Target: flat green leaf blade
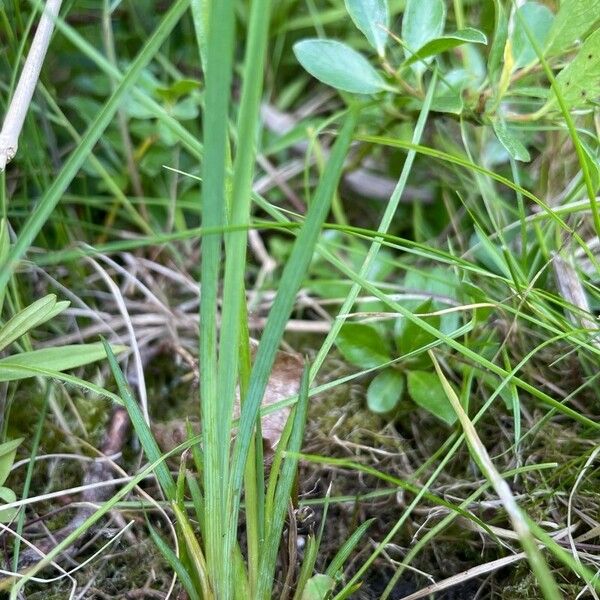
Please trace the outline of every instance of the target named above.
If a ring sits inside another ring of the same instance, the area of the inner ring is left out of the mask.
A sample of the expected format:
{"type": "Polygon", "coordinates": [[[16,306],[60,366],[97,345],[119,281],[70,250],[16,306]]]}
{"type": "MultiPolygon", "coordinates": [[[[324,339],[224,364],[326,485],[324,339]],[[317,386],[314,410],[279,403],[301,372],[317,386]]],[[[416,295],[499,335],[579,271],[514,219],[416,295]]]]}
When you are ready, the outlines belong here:
{"type": "Polygon", "coordinates": [[[487,44],[487,37],[479,30],[472,28],[466,28],[456,32],[432,39],[421,47],[405,61],[404,66],[412,65],[417,62],[457,47],[467,43],[487,44]]]}
{"type": "Polygon", "coordinates": [[[447,397],[443,387],[435,373],[426,371],[409,371],[407,374],[408,390],[413,401],[419,406],[438,418],[450,425],[454,424],[457,418],[456,414],[451,405],[447,397]]]}
{"type": "MultiPolygon", "coordinates": [[[[402,38],[407,47],[405,50],[405,56],[410,59],[414,52],[421,48],[429,41],[442,35],[444,27],[446,15],[446,10],[444,0],[407,0],[402,23],[402,38]]],[[[426,67],[421,63],[416,63],[413,68],[418,72],[422,72],[426,67]]]]}
{"type": "Polygon", "coordinates": [[[371,381],[367,391],[367,400],[368,408],[373,412],[379,414],[384,414],[389,412],[395,408],[400,400],[404,392],[405,382],[403,374],[391,368],[387,368],[380,373],[371,381]]]}
{"type": "Polygon", "coordinates": [[[600,27],[586,39],[577,55],[556,77],[556,83],[565,103],[569,107],[579,106],[588,102],[596,100],[600,92],[600,27]]]}
{"type": "Polygon", "coordinates": [[[549,54],[558,54],[572,45],[575,41],[584,37],[586,33],[596,26],[600,19],[600,0],[563,0],[560,4],[560,9],[555,18],[547,40],[548,50],[549,54]]]}
{"type": "Polygon", "coordinates": [[[531,158],[527,149],[511,129],[508,128],[505,121],[501,120],[495,120],[492,125],[497,138],[510,155],[516,160],[524,162],[529,162],[531,158]]]}
{"type": "MultiPolygon", "coordinates": [[[[145,420],[141,410],[130,391],[124,376],[119,366],[110,345],[104,340],[100,345],[108,359],[109,365],[117,384],[122,401],[128,413],[135,431],[146,456],[150,462],[154,463],[161,459],[162,454],[148,424],[145,420]]],[[[176,485],[167,466],[164,461],[158,464],[156,468],[156,475],[162,489],[168,499],[172,501],[176,495],[176,485]]]]}
{"type": "Polygon", "coordinates": [[[0,445],[0,486],[2,486],[8,477],[15,457],[17,448],[22,442],[24,438],[19,438],[4,443],[0,445]]]}
{"type": "Polygon", "coordinates": [[[333,40],[307,39],[296,43],[293,48],[295,55],[303,68],[320,81],[337,89],[348,92],[364,94],[373,94],[390,88],[379,74],[363,56],[345,44],[333,40]]]}
{"type": "Polygon", "coordinates": [[[15,502],[17,498],[15,493],[11,489],[3,487],[0,487],[0,523],[4,523],[12,521],[15,517],[18,512],[19,508],[15,507],[6,509],[1,509],[2,504],[11,504],[15,502]]]}
{"type": "Polygon", "coordinates": [[[323,574],[316,574],[309,579],[302,593],[301,600],[325,600],[328,596],[335,586],[335,580],[330,576],[323,574]]]}
{"type": "Polygon", "coordinates": [[[371,525],[376,519],[373,518],[366,521],[359,526],[344,543],[338,551],[330,563],[326,571],[326,574],[335,579],[341,571],[346,561],[362,537],[371,525]]]}
{"type": "Polygon", "coordinates": [[[536,2],[528,2],[518,9],[518,15],[515,19],[515,23],[512,41],[512,49],[516,68],[524,67],[537,59],[537,55],[529,39],[523,23],[524,21],[540,48],[544,47],[552,26],[554,19],[553,13],[545,6],[536,2]]]}
{"type": "Polygon", "coordinates": [[[365,36],[371,45],[382,58],[385,53],[385,47],[387,40],[389,24],[389,10],[387,0],[345,0],[346,8],[356,26],[365,36]]]}
{"type": "MultiPolygon", "coordinates": [[[[61,346],[26,352],[0,359],[0,381],[5,381],[22,378],[22,370],[27,368],[59,372],[78,367],[106,358],[106,353],[101,343],[83,344],[61,346]],[[17,377],[10,377],[13,372],[17,377]]],[[[123,350],[124,346],[119,346],[114,349],[118,352],[123,350]]]]}
{"type": "Polygon", "coordinates": [[[377,367],[391,359],[385,342],[379,334],[377,330],[371,326],[358,323],[344,323],[336,340],[336,344],[345,359],[354,365],[365,368],[377,367]]]}
{"type": "Polygon", "coordinates": [[[17,313],[0,328],[0,351],[40,323],[44,321],[46,317],[56,305],[56,295],[50,294],[41,298],[17,313]]]}

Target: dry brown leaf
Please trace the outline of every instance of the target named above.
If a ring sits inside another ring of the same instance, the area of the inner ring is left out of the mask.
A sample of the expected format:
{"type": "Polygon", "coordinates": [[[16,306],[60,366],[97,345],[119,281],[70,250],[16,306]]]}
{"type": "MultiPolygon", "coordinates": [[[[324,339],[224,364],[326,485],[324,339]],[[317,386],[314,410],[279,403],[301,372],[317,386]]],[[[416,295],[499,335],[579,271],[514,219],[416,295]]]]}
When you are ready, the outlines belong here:
{"type": "MultiPolygon", "coordinates": [[[[281,351],[277,355],[262,403],[263,407],[274,404],[298,393],[303,369],[303,362],[300,355],[281,351]]],[[[290,407],[285,407],[275,412],[264,416],[261,423],[262,435],[266,453],[272,452],[278,444],[290,412],[290,407]]],[[[168,451],[187,439],[185,419],[177,419],[153,426],[153,432],[162,451],[168,451]]],[[[240,413],[239,392],[236,392],[233,416],[237,419],[240,413]]],[[[199,420],[190,418],[194,432],[199,432],[199,420]]],[[[252,340],[251,345],[251,354],[254,359],[258,344],[252,340]]]]}

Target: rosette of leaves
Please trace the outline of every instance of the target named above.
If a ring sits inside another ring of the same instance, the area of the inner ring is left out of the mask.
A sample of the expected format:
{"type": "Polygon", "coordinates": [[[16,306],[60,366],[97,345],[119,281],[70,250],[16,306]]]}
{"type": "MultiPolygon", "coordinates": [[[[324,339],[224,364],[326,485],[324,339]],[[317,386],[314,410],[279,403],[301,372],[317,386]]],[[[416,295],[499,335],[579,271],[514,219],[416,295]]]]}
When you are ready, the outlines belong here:
{"type": "MultiPolygon", "coordinates": [[[[345,323],[336,341],[337,348],[348,362],[363,369],[381,368],[367,387],[367,405],[372,412],[380,414],[391,414],[406,397],[450,426],[456,421],[456,416],[426,351],[437,337],[409,319],[398,318],[391,327],[384,324],[345,323]]],[[[404,283],[408,293],[413,290],[422,296],[432,295],[426,299],[404,301],[405,306],[432,327],[450,336],[460,325],[457,313],[438,314],[457,296],[458,283],[452,275],[439,269],[427,271],[415,271],[406,275],[404,283]]]]}

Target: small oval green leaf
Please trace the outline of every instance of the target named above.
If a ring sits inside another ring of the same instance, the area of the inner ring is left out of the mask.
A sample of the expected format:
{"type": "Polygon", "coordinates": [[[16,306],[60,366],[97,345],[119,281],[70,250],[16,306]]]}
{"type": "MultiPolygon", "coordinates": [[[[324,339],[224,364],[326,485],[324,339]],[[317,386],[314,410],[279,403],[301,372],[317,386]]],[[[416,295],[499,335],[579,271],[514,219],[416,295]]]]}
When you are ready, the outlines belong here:
{"type": "Polygon", "coordinates": [[[3,443],[0,446],[0,486],[2,486],[7,479],[15,459],[16,451],[18,447],[22,442],[24,438],[20,438],[3,443]]]}
{"type": "Polygon", "coordinates": [[[509,128],[503,120],[495,120],[492,125],[497,138],[510,155],[516,160],[524,162],[529,162],[531,159],[530,155],[527,149],[523,144],[509,128]]]}
{"type": "Polygon", "coordinates": [[[404,62],[404,66],[410,65],[467,43],[487,44],[487,38],[483,32],[473,28],[466,28],[456,32],[432,39],[421,47],[404,62]]]}
{"type": "MultiPolygon", "coordinates": [[[[407,0],[402,23],[402,38],[406,45],[405,54],[408,59],[429,41],[442,35],[446,16],[446,8],[443,0],[407,0]]],[[[422,62],[414,63],[413,69],[421,74],[426,67],[422,62]]],[[[429,62],[429,58],[424,61],[429,62]]]]}
{"type": "Polygon", "coordinates": [[[385,53],[385,46],[387,41],[389,24],[389,12],[387,0],[345,0],[346,8],[357,28],[364,34],[368,41],[382,58],[385,53]]]}
{"type": "Polygon", "coordinates": [[[307,39],[296,43],[293,48],[296,57],[305,70],[322,82],[337,89],[353,93],[370,94],[392,89],[362,55],[345,44],[333,40],[307,39]]]}
{"type": "Polygon", "coordinates": [[[533,36],[538,45],[543,48],[548,37],[554,18],[553,13],[545,6],[536,2],[528,2],[518,9],[518,14],[515,19],[515,23],[512,41],[512,49],[516,68],[520,68],[525,66],[537,59],[537,54],[531,44],[523,23],[525,24],[533,36]]]}
{"type": "Polygon", "coordinates": [[[405,384],[405,380],[403,374],[393,369],[389,368],[384,370],[375,377],[371,382],[367,391],[367,402],[369,410],[375,413],[382,414],[387,413],[393,410],[401,399],[404,392],[405,384]]]}
{"type": "Polygon", "coordinates": [[[408,391],[413,401],[419,406],[449,425],[454,424],[457,418],[456,414],[450,403],[439,379],[435,373],[426,371],[409,371],[407,375],[408,391]]]}
{"type": "Polygon", "coordinates": [[[370,368],[379,366],[383,363],[387,362],[391,359],[387,345],[376,329],[370,326],[358,323],[346,323],[342,327],[336,341],[336,345],[346,360],[355,365],[364,368],[370,368]]]}

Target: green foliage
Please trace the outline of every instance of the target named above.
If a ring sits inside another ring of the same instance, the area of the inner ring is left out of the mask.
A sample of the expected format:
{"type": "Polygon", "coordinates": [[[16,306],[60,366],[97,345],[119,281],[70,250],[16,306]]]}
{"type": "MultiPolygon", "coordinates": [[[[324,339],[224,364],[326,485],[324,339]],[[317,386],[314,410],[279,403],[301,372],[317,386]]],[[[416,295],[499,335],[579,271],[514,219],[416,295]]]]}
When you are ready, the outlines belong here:
{"type": "Polygon", "coordinates": [[[582,38],[590,31],[596,27],[600,21],[600,0],[563,0],[560,4],[560,9],[557,14],[547,39],[548,54],[557,54],[567,49],[577,40],[582,38]]]}
{"type": "Polygon", "coordinates": [[[387,0],[345,0],[346,8],[356,26],[365,36],[371,45],[377,52],[380,57],[384,57],[387,40],[389,24],[389,9],[387,0]]]}
{"type": "MultiPolygon", "coordinates": [[[[17,449],[24,439],[20,438],[0,444],[0,500],[7,504],[12,503],[16,501],[16,495],[13,490],[3,486],[9,475],[10,471],[15,459],[17,449]]],[[[0,523],[6,523],[12,521],[18,513],[18,507],[2,509],[2,503],[0,503],[0,523]]]]}
{"type": "MultiPolygon", "coordinates": [[[[406,45],[405,56],[409,60],[432,40],[441,36],[443,32],[446,18],[446,7],[443,0],[407,0],[402,23],[402,39],[406,45]]],[[[412,69],[421,74],[425,70],[425,66],[431,59],[431,53],[423,61],[415,64],[412,69]]]]}
{"type": "Polygon", "coordinates": [[[407,372],[407,387],[413,401],[418,405],[445,422],[449,425],[453,425],[457,418],[456,414],[447,398],[443,388],[436,374],[430,371],[419,371],[416,370],[407,372]]]}
{"type": "Polygon", "coordinates": [[[554,15],[546,6],[537,2],[527,2],[518,8],[518,14],[515,18],[514,30],[512,40],[512,49],[515,65],[518,68],[524,67],[538,59],[537,54],[522,23],[525,23],[538,46],[544,48],[554,21],[554,15]]]}
{"type": "Polygon", "coordinates": [[[556,83],[565,103],[569,108],[581,106],[596,99],[600,93],[600,29],[598,29],[585,40],[574,59],[556,76],[556,83]]]}
{"type": "Polygon", "coordinates": [[[375,413],[389,413],[397,406],[404,393],[405,381],[404,375],[394,369],[383,369],[370,383],[367,390],[367,404],[370,410],[375,413]]]}
{"type": "Polygon", "coordinates": [[[386,82],[361,54],[345,44],[332,40],[307,39],[296,43],[293,49],[298,60],[307,71],[322,82],[344,91],[362,94],[374,94],[390,88],[386,82]]]}

